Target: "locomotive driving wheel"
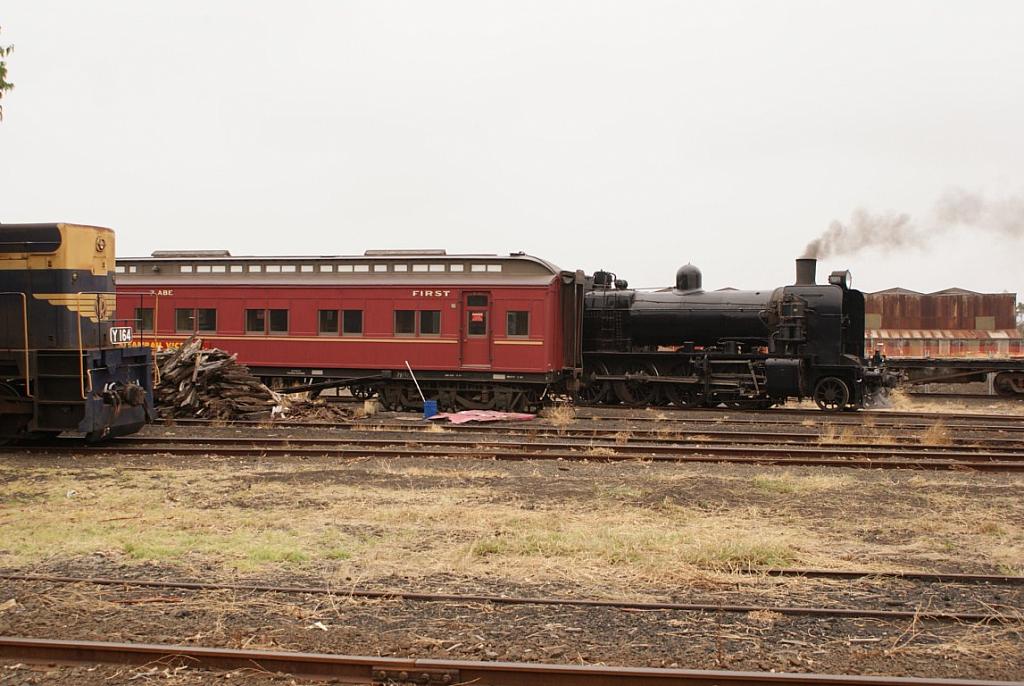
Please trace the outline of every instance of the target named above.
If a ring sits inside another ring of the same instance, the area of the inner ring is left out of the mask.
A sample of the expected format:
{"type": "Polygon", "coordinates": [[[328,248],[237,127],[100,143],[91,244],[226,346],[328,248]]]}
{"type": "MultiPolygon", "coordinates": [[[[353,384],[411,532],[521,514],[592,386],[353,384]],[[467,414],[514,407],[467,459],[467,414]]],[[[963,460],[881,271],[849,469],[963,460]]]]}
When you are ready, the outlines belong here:
{"type": "Polygon", "coordinates": [[[578,396],[583,402],[591,404],[599,404],[608,401],[611,395],[611,385],[609,381],[594,378],[600,376],[607,376],[609,372],[605,364],[599,362],[587,366],[583,376],[585,384],[578,392],[578,396]]]}
{"type": "MultiPolygon", "coordinates": [[[[703,405],[700,389],[696,384],[680,383],[666,383],[661,386],[662,395],[665,401],[679,408],[691,408],[703,405]]],[[[684,377],[690,374],[689,368],[685,365],[677,365],[669,368],[667,376],[684,377]]]]}
{"type": "Polygon", "coordinates": [[[813,397],[819,408],[826,411],[841,411],[848,405],[850,398],[850,389],[842,379],[835,377],[826,377],[819,380],[816,384],[813,397]]]}
{"type": "Polygon", "coordinates": [[[635,364],[627,366],[624,374],[632,378],[614,382],[615,394],[623,404],[631,406],[652,406],[658,404],[660,393],[659,384],[648,382],[646,377],[655,377],[659,376],[657,369],[653,364],[635,364]]]}

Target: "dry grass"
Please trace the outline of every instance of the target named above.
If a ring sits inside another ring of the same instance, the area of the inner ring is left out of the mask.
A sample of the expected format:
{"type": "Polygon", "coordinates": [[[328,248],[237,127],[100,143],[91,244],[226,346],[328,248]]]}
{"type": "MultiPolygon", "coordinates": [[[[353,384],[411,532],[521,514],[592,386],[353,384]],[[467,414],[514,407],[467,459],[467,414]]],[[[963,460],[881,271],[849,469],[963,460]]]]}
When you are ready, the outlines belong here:
{"type": "Polygon", "coordinates": [[[516,465],[419,460],[369,460],[345,464],[299,462],[241,466],[236,462],[182,469],[28,468],[0,467],[0,565],[26,567],[45,560],[100,552],[138,561],[151,560],[200,565],[211,570],[251,570],[271,566],[324,569],[361,578],[445,572],[523,580],[571,580],[582,584],[683,583],[707,569],[726,570],[750,566],[800,565],[805,566],[902,565],[893,560],[915,560],[914,566],[961,566],[964,559],[1011,573],[1024,573],[1024,531],[1020,528],[1022,478],[1002,474],[989,489],[1004,488],[981,500],[964,490],[981,477],[971,474],[883,475],[822,470],[748,471],[674,465],[641,465],[609,472],[606,465],[516,465]],[[831,504],[828,517],[812,504],[813,498],[831,504]],[[757,491],[756,506],[746,494],[757,491]]]}
{"type": "Polygon", "coordinates": [[[760,475],[754,477],[752,481],[754,488],[760,491],[772,493],[812,493],[844,489],[853,485],[854,479],[848,475],[840,475],[832,473],[825,473],[806,475],[797,475],[786,470],[778,474],[760,475]]]}
{"type": "Polygon", "coordinates": [[[576,421],[576,412],[573,406],[566,404],[559,404],[544,409],[541,413],[542,417],[547,419],[550,425],[555,427],[562,428],[569,426],[576,421]]]}
{"type": "Polygon", "coordinates": [[[920,443],[925,445],[946,446],[953,443],[952,434],[946,425],[941,421],[937,421],[920,435],[920,443]]]}
{"type": "Polygon", "coordinates": [[[619,445],[623,445],[633,438],[633,432],[625,429],[614,434],[612,437],[615,443],[619,445]]]}
{"type": "Polygon", "coordinates": [[[890,403],[888,408],[878,408],[884,410],[915,412],[940,412],[974,414],[980,413],[987,414],[995,413],[1018,416],[1024,416],[1024,404],[1013,402],[1001,401],[994,396],[991,402],[974,402],[968,403],[960,400],[946,399],[931,399],[923,397],[912,397],[902,389],[897,389],[890,393],[890,403]]]}
{"type": "Polygon", "coordinates": [[[864,431],[854,425],[845,425],[841,427],[834,424],[827,424],[822,427],[822,431],[818,440],[819,444],[828,445],[868,445],[872,444],[893,445],[899,442],[896,436],[891,433],[879,430],[871,427],[864,431]]]}
{"type": "Polygon", "coordinates": [[[448,433],[447,429],[437,421],[433,421],[428,425],[427,432],[430,433],[448,433]]]}

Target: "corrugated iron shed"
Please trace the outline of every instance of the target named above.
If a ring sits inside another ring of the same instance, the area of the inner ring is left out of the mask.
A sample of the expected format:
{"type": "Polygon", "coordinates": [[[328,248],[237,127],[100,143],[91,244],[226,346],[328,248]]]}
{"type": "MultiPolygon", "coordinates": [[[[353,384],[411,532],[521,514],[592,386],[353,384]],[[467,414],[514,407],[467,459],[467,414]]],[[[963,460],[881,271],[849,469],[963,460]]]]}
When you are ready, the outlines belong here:
{"type": "Polygon", "coordinates": [[[1010,329],[1016,327],[1016,293],[983,294],[958,288],[948,289],[929,294],[921,294],[897,288],[865,295],[865,309],[868,328],[879,329],[916,329],[987,330],[1010,329]]]}

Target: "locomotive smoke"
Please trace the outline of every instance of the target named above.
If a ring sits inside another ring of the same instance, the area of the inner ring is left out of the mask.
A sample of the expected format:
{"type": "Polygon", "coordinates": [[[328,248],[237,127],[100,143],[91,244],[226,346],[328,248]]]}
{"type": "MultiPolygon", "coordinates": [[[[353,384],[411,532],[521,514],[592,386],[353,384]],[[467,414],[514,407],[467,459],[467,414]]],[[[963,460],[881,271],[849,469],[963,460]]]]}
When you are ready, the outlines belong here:
{"type": "Polygon", "coordinates": [[[893,249],[926,247],[930,238],[956,230],[982,231],[999,236],[1013,238],[1024,238],[1024,194],[990,199],[981,194],[954,187],[942,195],[935,204],[925,228],[918,227],[907,213],[891,213],[875,214],[861,208],[854,211],[848,223],[834,220],[822,234],[807,245],[803,256],[821,258],[853,254],[870,247],[881,247],[893,249]]]}

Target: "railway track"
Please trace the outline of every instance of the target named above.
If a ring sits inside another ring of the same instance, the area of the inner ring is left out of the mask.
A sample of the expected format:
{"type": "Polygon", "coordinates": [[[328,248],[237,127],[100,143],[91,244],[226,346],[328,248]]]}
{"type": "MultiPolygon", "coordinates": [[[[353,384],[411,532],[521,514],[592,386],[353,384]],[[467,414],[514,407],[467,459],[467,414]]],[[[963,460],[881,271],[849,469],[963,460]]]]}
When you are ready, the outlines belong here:
{"type": "MultiPolygon", "coordinates": [[[[656,424],[663,429],[670,426],[689,427],[735,425],[751,425],[761,427],[787,427],[800,428],[833,426],[837,428],[854,427],[894,430],[926,430],[935,426],[941,420],[882,419],[872,416],[870,425],[858,417],[862,415],[840,415],[818,416],[816,422],[808,424],[807,419],[791,418],[767,419],[763,416],[742,413],[714,416],[672,416],[660,417],[650,413],[638,413],[634,415],[614,415],[604,414],[580,416],[566,425],[565,430],[578,426],[616,421],[632,423],[631,430],[635,430],[635,424],[656,424]]],[[[165,426],[219,426],[297,428],[326,428],[349,429],[394,425],[396,420],[353,420],[336,422],[278,419],[273,421],[245,420],[226,421],[187,418],[162,420],[165,426]]],[[[949,430],[963,430],[997,432],[1024,435],[1024,417],[1003,417],[998,421],[986,419],[978,422],[942,419],[941,424],[949,430]]],[[[535,426],[521,422],[487,423],[488,427],[506,429],[514,427],[535,426]]],[[[443,424],[449,428],[464,428],[468,430],[470,426],[443,424]]],[[[547,428],[551,428],[550,424],[542,424],[547,428]]],[[[405,415],[411,419],[416,415],[405,415]]],[[[473,425],[477,428],[485,425],[473,425]]]]}
{"type": "Polygon", "coordinates": [[[1024,400],[1024,396],[1003,396],[995,394],[969,393],[939,393],[917,392],[910,392],[906,394],[916,399],[929,400],[984,400],[992,402],[1005,401],[1011,401],[1011,402],[1024,400]]]}
{"type": "MultiPolygon", "coordinates": [[[[124,438],[117,441],[112,447],[199,445],[258,448],[271,447],[382,447],[413,446],[442,448],[505,450],[522,448],[524,444],[512,438],[505,440],[488,440],[477,437],[441,438],[429,431],[426,436],[418,433],[412,437],[369,437],[365,435],[340,437],[266,437],[252,438],[230,437],[173,437],[163,436],[124,438]]],[[[895,450],[901,455],[937,455],[971,459],[980,455],[992,459],[1010,458],[1024,460],[1024,443],[1017,441],[992,443],[977,441],[967,445],[941,446],[922,444],[907,444],[895,445],[880,443],[833,444],[807,440],[793,443],[794,447],[819,451],[823,454],[851,454],[888,456],[895,450]]],[[[645,455],[652,454],[673,454],[681,448],[746,444],[757,449],[778,446],[779,442],[774,435],[758,439],[755,434],[739,439],[702,436],[695,438],[664,439],[660,441],[606,440],[599,442],[585,435],[574,441],[531,440],[528,449],[558,450],[605,449],[621,454],[645,455]]],[[[86,444],[74,439],[45,444],[69,449],[86,444]]]]}
{"type": "Polygon", "coordinates": [[[0,657],[22,661],[83,665],[95,664],[185,666],[195,669],[218,670],[242,670],[285,674],[308,679],[333,679],[352,684],[442,686],[471,683],[480,686],[662,686],[674,684],[690,686],[779,686],[793,684],[821,686],[1014,686],[1013,682],[957,679],[763,672],[745,672],[529,663],[485,662],[367,656],[347,656],[309,653],[201,647],[180,645],[61,640],[8,636],[0,638],[0,657]]]}
{"type": "Polygon", "coordinates": [[[1024,454],[1017,452],[946,450],[939,448],[905,450],[901,448],[874,449],[834,446],[792,446],[788,447],[724,445],[656,446],[603,445],[571,443],[542,445],[513,443],[485,443],[478,441],[371,439],[285,439],[275,445],[272,440],[213,442],[208,438],[175,438],[165,442],[137,439],[138,443],[120,442],[97,446],[74,441],[59,441],[48,445],[33,445],[7,449],[39,455],[58,453],[93,454],[117,456],[166,454],[171,456],[234,457],[327,457],[341,459],[382,458],[435,458],[509,460],[549,460],[603,462],[641,461],[687,463],[732,463],[739,464],[933,470],[969,470],[1011,472],[1024,471],[1024,454]]]}
{"type": "MultiPolygon", "coordinates": [[[[892,610],[869,608],[820,607],[712,603],[647,602],[585,599],[562,597],[530,597],[478,594],[425,593],[396,590],[371,590],[347,587],[343,589],[324,587],[217,583],[153,580],[130,578],[109,578],[3,574],[0,579],[61,584],[83,584],[103,586],[124,586],[197,591],[224,590],[252,592],[334,596],[359,599],[431,602],[477,603],[495,605],[548,605],[629,610],[745,614],[753,612],[768,612],[788,616],[874,619],[888,621],[939,621],[965,623],[1024,623],[1024,610],[1010,607],[1006,613],[940,611],[917,608],[910,610],[892,610]]],[[[1018,583],[1021,578],[1017,577],[1012,583],[1018,583]]]]}

